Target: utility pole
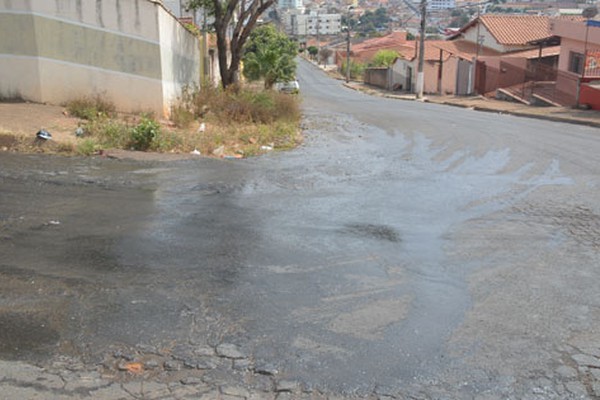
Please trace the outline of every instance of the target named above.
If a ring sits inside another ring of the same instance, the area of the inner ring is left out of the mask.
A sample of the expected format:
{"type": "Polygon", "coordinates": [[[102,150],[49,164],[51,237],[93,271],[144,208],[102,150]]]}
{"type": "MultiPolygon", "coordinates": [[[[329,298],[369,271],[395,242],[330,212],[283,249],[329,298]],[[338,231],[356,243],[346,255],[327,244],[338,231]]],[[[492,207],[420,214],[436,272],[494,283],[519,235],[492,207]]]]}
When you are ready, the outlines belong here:
{"type": "Polygon", "coordinates": [[[426,16],[427,0],[421,0],[420,7],[421,18],[420,25],[420,31],[419,52],[417,76],[417,86],[416,95],[417,99],[423,99],[424,83],[424,59],[425,45],[426,23],[426,16]]]}
{"type": "Polygon", "coordinates": [[[351,27],[347,26],[347,36],[346,57],[346,83],[349,83],[350,79],[350,28],[351,27]]]}
{"type": "Polygon", "coordinates": [[[475,92],[475,87],[477,84],[477,69],[478,61],[481,49],[481,46],[483,42],[483,38],[480,34],[481,18],[480,4],[478,1],[477,6],[477,24],[476,37],[477,43],[475,59],[474,60],[472,76],[473,76],[473,81],[468,90],[472,93],[475,92]],[[473,88],[473,90],[470,89],[473,88]]]}
{"type": "Polygon", "coordinates": [[[347,26],[346,25],[347,32],[347,36],[346,57],[346,83],[349,83],[350,79],[350,38],[351,40],[350,33],[350,11],[355,8],[353,6],[349,6],[348,8],[347,21],[346,20],[347,26]]]}

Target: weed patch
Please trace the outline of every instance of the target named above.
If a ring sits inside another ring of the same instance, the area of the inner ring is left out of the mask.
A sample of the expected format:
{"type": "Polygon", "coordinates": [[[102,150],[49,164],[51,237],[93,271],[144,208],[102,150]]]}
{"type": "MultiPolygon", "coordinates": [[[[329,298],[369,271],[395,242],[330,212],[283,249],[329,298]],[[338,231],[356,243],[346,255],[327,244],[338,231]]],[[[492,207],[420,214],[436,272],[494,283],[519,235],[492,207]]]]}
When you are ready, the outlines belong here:
{"type": "Polygon", "coordinates": [[[84,97],[70,101],[65,105],[69,114],[78,118],[88,120],[93,120],[100,117],[113,117],[116,112],[116,108],[114,104],[99,95],[92,97],[84,97]]]}

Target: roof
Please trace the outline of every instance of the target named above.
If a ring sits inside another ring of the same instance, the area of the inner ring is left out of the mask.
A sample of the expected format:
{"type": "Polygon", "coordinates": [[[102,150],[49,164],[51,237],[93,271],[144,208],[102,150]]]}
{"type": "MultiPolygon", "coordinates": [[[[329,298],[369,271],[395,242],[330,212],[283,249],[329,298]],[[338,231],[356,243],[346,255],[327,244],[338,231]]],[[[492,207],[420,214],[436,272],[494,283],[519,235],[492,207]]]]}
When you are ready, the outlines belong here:
{"type": "MultiPolygon", "coordinates": [[[[477,44],[463,39],[448,41],[439,41],[433,44],[432,46],[445,51],[457,57],[465,59],[470,59],[477,55],[477,44]]],[[[483,46],[479,47],[479,56],[495,56],[501,54],[501,53],[493,49],[483,46]]]]}
{"type": "Polygon", "coordinates": [[[406,44],[406,31],[397,31],[382,37],[368,39],[360,43],[356,44],[352,46],[352,52],[359,52],[367,50],[380,49],[386,49],[401,45],[406,44]]]}
{"type": "MultiPolygon", "coordinates": [[[[531,15],[505,15],[487,14],[478,17],[482,24],[501,45],[526,45],[530,43],[548,38],[553,36],[551,29],[551,23],[554,18],[577,20],[583,18],[578,16],[567,16],[555,17],[531,15]]],[[[474,19],[462,28],[459,32],[460,35],[467,30],[477,25],[478,19],[474,19]]]]}
{"type": "MultiPolygon", "coordinates": [[[[539,58],[539,49],[531,49],[529,50],[522,51],[511,53],[505,54],[504,57],[518,58],[535,59],[539,58]]],[[[557,56],[560,54],[560,46],[553,46],[549,47],[542,48],[542,58],[546,57],[557,56]]]]}

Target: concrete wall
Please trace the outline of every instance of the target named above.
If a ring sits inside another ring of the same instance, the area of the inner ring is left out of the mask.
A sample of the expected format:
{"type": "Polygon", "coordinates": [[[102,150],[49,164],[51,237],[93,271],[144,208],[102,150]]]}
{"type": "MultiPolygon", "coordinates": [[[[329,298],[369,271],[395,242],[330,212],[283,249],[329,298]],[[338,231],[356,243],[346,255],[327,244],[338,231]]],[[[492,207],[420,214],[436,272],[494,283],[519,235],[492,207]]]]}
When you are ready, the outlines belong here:
{"type": "Polygon", "coordinates": [[[182,86],[188,84],[199,85],[199,49],[197,39],[182,26],[160,4],[147,0],[0,0],[0,98],[16,97],[31,101],[59,104],[75,98],[100,94],[124,111],[153,111],[163,115],[168,114],[170,104],[177,96],[182,86]]]}
{"type": "Polygon", "coordinates": [[[391,69],[384,67],[379,67],[377,68],[366,68],[364,72],[364,82],[371,85],[382,88],[387,89],[391,89],[392,85],[390,81],[391,73],[391,69]]]}
{"type": "Polygon", "coordinates": [[[591,85],[583,84],[581,87],[580,104],[586,104],[590,106],[594,110],[600,110],[600,86],[596,85],[591,85]]]}
{"type": "MultiPolygon", "coordinates": [[[[482,46],[484,46],[498,51],[504,53],[514,51],[525,50],[530,48],[534,48],[536,46],[503,45],[498,43],[494,37],[485,26],[481,23],[479,35],[483,37],[482,46]]],[[[477,43],[477,27],[476,25],[466,30],[463,34],[463,38],[473,43],[477,43]]]]}
{"type": "MultiPolygon", "coordinates": [[[[413,94],[417,88],[417,59],[409,60],[398,58],[392,66],[392,73],[390,87],[405,91],[410,90],[413,94]],[[412,86],[410,89],[406,85],[410,82],[412,86]]],[[[438,93],[438,74],[439,70],[438,63],[433,61],[426,61],[423,65],[423,73],[424,77],[423,88],[423,93],[438,93]]]]}
{"type": "Polygon", "coordinates": [[[410,92],[414,92],[416,85],[416,77],[412,71],[413,65],[417,64],[412,62],[412,61],[400,58],[397,58],[392,67],[392,86],[400,90],[410,92]]]}

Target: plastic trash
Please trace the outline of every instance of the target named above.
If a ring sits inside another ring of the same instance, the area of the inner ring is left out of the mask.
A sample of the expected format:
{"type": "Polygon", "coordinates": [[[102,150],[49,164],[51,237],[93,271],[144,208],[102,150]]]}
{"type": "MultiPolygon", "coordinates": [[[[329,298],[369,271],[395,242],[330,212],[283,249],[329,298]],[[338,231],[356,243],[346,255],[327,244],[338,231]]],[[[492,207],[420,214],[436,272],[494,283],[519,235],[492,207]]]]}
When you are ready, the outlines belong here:
{"type": "Polygon", "coordinates": [[[202,122],[199,127],[198,130],[199,133],[205,132],[206,128],[206,124],[203,122],[202,122]]]}
{"type": "Polygon", "coordinates": [[[190,154],[197,155],[201,155],[201,152],[196,149],[194,149],[194,150],[190,152],[190,154]]]}
{"type": "Polygon", "coordinates": [[[80,126],[76,129],[75,133],[76,137],[82,137],[85,133],[84,129],[80,126]]]}
{"type": "Polygon", "coordinates": [[[47,140],[51,140],[52,139],[52,135],[47,131],[44,129],[42,129],[36,133],[36,137],[39,139],[47,140]]]}

